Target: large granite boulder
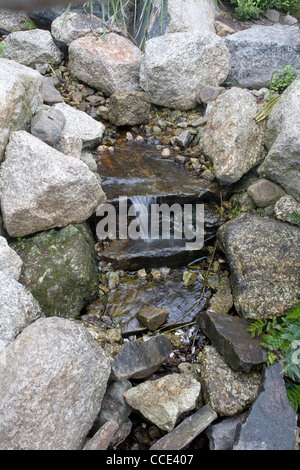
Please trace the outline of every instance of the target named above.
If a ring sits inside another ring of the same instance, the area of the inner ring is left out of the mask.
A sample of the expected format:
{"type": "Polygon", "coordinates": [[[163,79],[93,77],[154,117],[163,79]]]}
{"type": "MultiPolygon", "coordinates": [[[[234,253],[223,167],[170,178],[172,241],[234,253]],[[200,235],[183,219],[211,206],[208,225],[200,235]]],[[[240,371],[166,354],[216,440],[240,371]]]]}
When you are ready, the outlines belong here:
{"type": "Polygon", "coordinates": [[[208,121],[203,131],[200,142],[202,152],[212,161],[217,179],[223,184],[231,184],[236,182],[253,167],[257,165],[263,161],[263,125],[258,123],[253,119],[258,110],[255,98],[248,91],[233,87],[224,93],[217,99],[213,108],[208,117],[208,121]]]}
{"type": "Polygon", "coordinates": [[[5,237],[0,236],[0,272],[4,274],[8,277],[18,281],[20,277],[21,273],[22,265],[23,263],[21,259],[14,250],[10,248],[5,237]]]}
{"type": "Polygon", "coordinates": [[[299,120],[300,106],[300,75],[284,92],[272,110],[268,118],[264,142],[267,149],[268,153],[263,163],[258,169],[260,175],[265,176],[280,185],[288,194],[292,196],[300,202],[300,186],[299,182],[300,160],[300,124],[299,120]]]}
{"type": "Polygon", "coordinates": [[[0,58],[0,161],[2,160],[4,151],[11,133],[17,130],[24,129],[29,123],[34,115],[41,106],[43,102],[42,93],[43,84],[42,77],[39,73],[27,67],[7,59],[0,58]]]}
{"type": "Polygon", "coordinates": [[[0,415],[1,419],[0,434],[0,450],[76,450],[81,448],[99,410],[105,391],[110,372],[109,362],[102,350],[84,327],[78,325],[70,320],[55,317],[38,320],[23,331],[14,342],[5,349],[0,356],[0,415]]]}
{"type": "Polygon", "coordinates": [[[13,134],[7,147],[5,160],[1,167],[1,209],[5,227],[10,236],[20,237],[56,227],[62,227],[72,223],[81,223],[90,217],[99,205],[105,201],[105,197],[98,179],[81,160],[64,155],[25,131],[18,131],[13,134]]]}
{"type": "Polygon", "coordinates": [[[140,79],[142,88],[149,94],[151,102],[158,105],[185,110],[195,107],[197,103],[196,97],[201,88],[207,85],[218,86],[225,80],[229,71],[229,53],[222,39],[212,33],[205,33],[194,31],[185,33],[176,33],[151,39],[146,42],[144,58],[141,68],[140,79]]]}
{"type": "Polygon", "coordinates": [[[278,25],[268,26],[257,25],[228,36],[224,40],[227,47],[230,53],[230,72],[228,78],[239,84],[242,87],[258,89],[265,87],[269,87],[271,77],[273,72],[279,72],[288,64],[294,67],[300,72],[300,59],[299,55],[300,39],[300,32],[297,26],[278,25]]]}
{"type": "Polygon", "coordinates": [[[298,228],[292,225],[269,218],[265,218],[251,214],[244,214],[227,222],[218,229],[217,236],[219,246],[226,255],[231,271],[231,279],[234,302],[235,307],[239,315],[249,319],[264,318],[270,318],[282,315],[298,302],[300,257],[299,252],[300,233],[298,228]]]}
{"type": "Polygon", "coordinates": [[[54,229],[10,243],[23,261],[23,268],[20,282],[30,291],[40,304],[46,316],[74,317],[78,316],[83,308],[97,297],[99,281],[96,257],[94,247],[94,241],[90,230],[86,224],[69,225],[59,230],[54,229]]]}

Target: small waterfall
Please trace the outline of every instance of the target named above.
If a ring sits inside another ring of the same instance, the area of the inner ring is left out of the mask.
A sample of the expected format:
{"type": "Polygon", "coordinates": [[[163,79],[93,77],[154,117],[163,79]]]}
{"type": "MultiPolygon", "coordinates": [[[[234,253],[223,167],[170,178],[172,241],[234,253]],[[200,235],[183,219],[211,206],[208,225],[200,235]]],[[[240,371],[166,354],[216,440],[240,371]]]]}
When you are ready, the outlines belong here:
{"type": "Polygon", "coordinates": [[[140,238],[146,241],[151,241],[151,205],[159,203],[160,197],[154,196],[143,195],[134,196],[130,197],[130,200],[132,207],[129,215],[138,216],[140,222],[139,229],[140,238]]]}

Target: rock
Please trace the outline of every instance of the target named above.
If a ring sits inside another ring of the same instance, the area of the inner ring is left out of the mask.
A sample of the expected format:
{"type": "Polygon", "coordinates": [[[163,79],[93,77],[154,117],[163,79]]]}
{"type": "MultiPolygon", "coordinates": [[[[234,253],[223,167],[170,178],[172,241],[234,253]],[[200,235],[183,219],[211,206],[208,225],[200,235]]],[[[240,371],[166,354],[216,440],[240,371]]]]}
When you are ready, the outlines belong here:
{"type": "Polygon", "coordinates": [[[163,158],[169,158],[171,156],[171,152],[169,147],[166,147],[162,149],[161,156],[163,158]]]}
{"type": "Polygon", "coordinates": [[[105,126],[101,122],[97,121],[90,116],[84,112],[76,109],[65,103],[59,103],[54,105],[54,109],[60,111],[64,116],[66,120],[66,123],[63,129],[63,133],[72,134],[76,134],[81,138],[82,142],[82,148],[84,149],[94,147],[100,144],[105,130],[105,126]]]}
{"type": "Polygon", "coordinates": [[[104,106],[99,106],[96,112],[97,116],[100,116],[103,120],[108,121],[109,121],[109,112],[108,107],[104,106]]]}
{"type": "Polygon", "coordinates": [[[282,315],[297,303],[299,275],[299,251],[297,247],[299,243],[299,230],[291,225],[268,218],[264,218],[251,214],[243,214],[224,224],[217,232],[217,237],[219,246],[226,256],[231,270],[231,282],[235,308],[239,315],[248,319],[269,318],[282,315]]]}
{"type": "Polygon", "coordinates": [[[151,39],[146,42],[144,58],[141,68],[140,81],[142,88],[149,94],[151,102],[158,105],[183,110],[187,110],[195,107],[197,103],[196,98],[198,90],[206,86],[219,86],[226,78],[229,71],[229,54],[221,38],[211,33],[202,33],[194,31],[189,33],[176,33],[151,39]]]}
{"type": "Polygon", "coordinates": [[[226,37],[227,36],[235,33],[235,30],[233,29],[229,26],[220,21],[215,21],[214,24],[215,29],[218,36],[222,37],[226,37]]]}
{"type": "Polygon", "coordinates": [[[114,449],[126,440],[126,438],[130,435],[132,428],[132,421],[128,418],[119,428],[118,430],[112,439],[110,445],[110,447],[114,448],[114,449]]]}
{"type": "Polygon", "coordinates": [[[127,39],[114,33],[108,33],[105,38],[101,37],[97,38],[88,36],[83,38],[80,38],[72,42],[69,48],[69,66],[72,74],[79,80],[109,96],[114,93],[120,93],[126,91],[139,91],[139,73],[142,56],[140,49],[127,39]]]}
{"type": "Polygon", "coordinates": [[[177,137],[175,139],[175,144],[179,146],[180,148],[184,149],[188,147],[192,139],[192,136],[189,130],[187,129],[186,129],[177,137]]]}
{"type": "Polygon", "coordinates": [[[55,87],[50,77],[42,77],[43,79],[43,87],[42,92],[43,102],[50,105],[57,103],[63,102],[63,100],[62,96],[58,90],[55,87]]]}
{"type": "Polygon", "coordinates": [[[238,425],[244,422],[247,416],[248,412],[247,412],[236,415],[230,418],[224,418],[219,422],[208,427],[205,433],[209,439],[209,446],[210,450],[232,450],[237,430],[238,425]]]}
{"type": "Polygon", "coordinates": [[[249,373],[251,369],[264,364],[267,360],[267,351],[259,344],[263,341],[261,337],[252,338],[247,329],[251,323],[241,317],[220,314],[210,311],[203,311],[197,315],[197,321],[202,331],[210,340],[212,344],[228,365],[235,371],[240,371],[249,373]]]}
{"type": "Polygon", "coordinates": [[[117,126],[134,126],[144,124],[148,122],[150,117],[150,112],[151,106],[149,98],[147,94],[143,92],[133,91],[128,91],[130,92],[115,93],[110,96],[110,99],[108,111],[108,118],[111,123],[117,126]]]}
{"type": "Polygon", "coordinates": [[[112,440],[119,428],[119,424],[114,421],[107,421],[97,432],[85,445],[82,450],[107,450],[112,440]]]}
{"type": "Polygon", "coordinates": [[[59,140],[54,147],[57,150],[65,155],[70,156],[77,158],[81,158],[82,154],[82,140],[79,135],[62,132],[59,140]]]}
{"type": "Polygon", "coordinates": [[[298,23],[298,19],[290,15],[286,15],[284,19],[284,23],[287,25],[291,26],[298,23]]]}
{"type": "Polygon", "coordinates": [[[9,277],[6,271],[0,271],[0,351],[7,347],[16,337],[25,328],[43,315],[39,305],[30,292],[25,289],[25,287],[15,280],[9,277]]]}
{"type": "Polygon", "coordinates": [[[280,14],[277,10],[273,9],[268,9],[264,14],[265,17],[271,21],[275,23],[279,22],[280,18],[280,14]]]}
{"type": "Polygon", "coordinates": [[[49,31],[37,29],[32,30],[24,31],[19,31],[11,33],[2,43],[4,46],[3,53],[4,57],[15,61],[27,66],[34,68],[41,65],[48,65],[50,71],[49,63],[52,67],[59,64],[63,58],[63,54],[56,45],[49,31]]]}
{"type": "MultiPolygon", "coordinates": [[[[208,32],[215,33],[213,24],[216,12],[214,5],[207,0],[186,0],[183,5],[181,0],[168,0],[163,7],[163,14],[161,11],[161,0],[155,0],[152,2],[153,6],[146,31],[146,41],[153,37],[182,32],[208,32]]],[[[142,43],[146,25],[137,22],[136,30],[140,29],[140,33],[135,37],[140,45],[142,43]]]]}
{"type": "Polygon", "coordinates": [[[259,174],[279,184],[288,194],[292,196],[300,202],[299,170],[300,160],[300,124],[297,116],[300,112],[300,77],[298,77],[284,92],[269,114],[264,142],[267,149],[268,153],[263,163],[258,169],[259,174]]]}
{"type": "Polygon", "coordinates": [[[164,324],[167,319],[169,312],[166,310],[161,308],[155,307],[143,307],[138,313],[137,317],[142,324],[146,326],[148,330],[153,331],[157,330],[160,326],[164,324]]]}
{"type": "Polygon", "coordinates": [[[274,209],[275,215],[277,219],[297,225],[296,222],[293,218],[293,214],[298,214],[299,218],[300,216],[300,203],[295,200],[292,196],[286,195],[285,195],[276,202],[274,209]]]}
{"type": "Polygon", "coordinates": [[[203,127],[207,124],[208,118],[207,116],[201,116],[201,117],[192,122],[191,125],[193,127],[203,127]]]}
{"type": "Polygon", "coordinates": [[[31,122],[31,134],[36,137],[48,144],[48,145],[53,146],[58,142],[61,136],[62,130],[65,126],[66,120],[64,116],[60,111],[48,106],[44,106],[34,117],[31,122]]]}
{"type": "Polygon", "coordinates": [[[7,147],[5,161],[1,167],[1,209],[5,227],[10,236],[19,237],[56,227],[62,227],[72,223],[80,223],[89,218],[100,204],[106,200],[98,180],[85,164],[79,160],[62,154],[38,139],[24,131],[18,131],[13,134],[7,147]],[[22,160],[18,157],[22,154],[22,160]],[[76,197],[73,196],[76,190],[76,197]]]}
{"type": "Polygon", "coordinates": [[[186,271],[183,274],[183,280],[184,286],[188,287],[189,286],[196,282],[197,278],[197,273],[186,271]]]}
{"type": "Polygon", "coordinates": [[[174,373],[155,380],[149,380],[138,385],[125,392],[124,396],[128,404],[139,411],[145,418],[153,423],[161,429],[171,432],[178,419],[184,412],[194,410],[200,391],[200,383],[194,379],[191,375],[178,374],[174,373]]]}
{"type": "Polygon", "coordinates": [[[200,363],[202,392],[205,403],[209,405],[219,416],[232,416],[243,411],[248,408],[251,403],[255,400],[258,395],[261,375],[255,371],[248,374],[243,372],[235,372],[225,363],[221,355],[217,352],[213,346],[205,346],[199,355],[198,359],[200,363]]]}
{"type": "Polygon", "coordinates": [[[78,225],[69,225],[63,229],[47,231],[11,244],[23,261],[24,265],[20,281],[33,295],[39,302],[46,316],[73,317],[78,316],[83,308],[97,297],[99,280],[98,275],[97,262],[94,250],[94,239],[86,223],[78,225]]]}
{"type": "Polygon", "coordinates": [[[297,414],[292,408],[287,398],[285,382],[281,370],[281,365],[278,363],[265,368],[261,386],[260,394],[250,409],[247,419],[240,427],[237,432],[236,441],[232,450],[293,450],[296,438],[297,428],[297,414]]]}
{"type": "Polygon", "coordinates": [[[203,131],[200,143],[201,149],[204,155],[208,157],[213,163],[216,177],[221,184],[232,184],[236,182],[252,168],[262,162],[263,158],[263,127],[255,122],[254,117],[257,111],[256,99],[248,91],[234,87],[225,92],[216,100],[213,108],[208,117],[208,121],[203,131]]]}
{"type": "Polygon", "coordinates": [[[10,32],[13,32],[22,30],[26,30],[28,26],[29,18],[26,12],[18,11],[13,11],[9,9],[2,9],[1,7],[0,14],[0,28],[10,32]]]}
{"type": "Polygon", "coordinates": [[[273,204],[285,194],[283,190],[277,185],[265,179],[261,179],[247,188],[247,192],[248,194],[254,202],[257,207],[265,207],[269,205],[273,204]]]}
{"type": "Polygon", "coordinates": [[[205,104],[206,104],[215,100],[221,93],[225,91],[224,88],[220,87],[204,86],[199,92],[197,96],[197,100],[200,104],[201,102],[205,104]]]}
{"type": "Polygon", "coordinates": [[[97,174],[97,164],[95,160],[95,159],[91,153],[83,152],[80,157],[81,161],[82,161],[87,165],[90,170],[96,174],[97,174]]]}
{"type": "Polygon", "coordinates": [[[11,249],[8,244],[6,239],[2,236],[0,236],[0,272],[8,277],[17,281],[19,280],[21,274],[22,264],[23,264],[21,259],[14,250],[11,249]]]}
{"type": "Polygon", "coordinates": [[[86,14],[74,11],[70,11],[66,17],[65,12],[54,20],[51,25],[51,31],[52,35],[55,39],[64,43],[69,46],[73,41],[81,37],[88,35],[101,36],[103,33],[103,24],[100,18],[94,15],[86,14]]]}
{"type": "Polygon", "coordinates": [[[202,432],[217,418],[217,414],[208,406],[210,405],[206,405],[198,411],[187,418],[172,431],[167,434],[157,441],[150,449],[151,451],[158,450],[180,450],[185,448],[189,444],[202,432]]]}
{"type": "Polygon", "coordinates": [[[222,277],[218,286],[216,294],[212,298],[209,305],[209,309],[217,313],[226,314],[230,311],[233,306],[233,299],[231,289],[230,279],[227,277],[222,277]]]}
{"type": "Polygon", "coordinates": [[[110,385],[105,394],[101,405],[101,409],[99,414],[96,419],[94,425],[94,429],[102,427],[106,422],[111,421],[117,422],[120,428],[124,422],[126,422],[132,410],[132,409],[127,403],[122,393],[124,393],[132,388],[131,383],[127,380],[118,382],[114,382],[110,385]]]}
{"type": "Polygon", "coordinates": [[[11,133],[17,130],[24,129],[29,123],[33,116],[42,105],[42,76],[37,72],[29,68],[10,60],[0,58],[0,161],[2,160],[4,151],[11,133]]]}
{"type": "Polygon", "coordinates": [[[145,342],[138,341],[125,344],[122,349],[116,357],[112,365],[112,378],[115,380],[124,380],[128,378],[136,379],[147,378],[160,368],[163,362],[172,351],[172,347],[170,342],[167,337],[163,336],[156,336],[145,342]]]}
{"type": "Polygon", "coordinates": [[[259,89],[263,87],[269,87],[271,77],[273,72],[279,72],[288,64],[294,67],[300,71],[300,60],[298,52],[300,45],[300,35],[299,28],[282,25],[267,26],[257,25],[226,37],[224,41],[230,53],[230,58],[231,68],[228,76],[228,80],[232,80],[241,86],[246,88],[259,89]]]}
{"type": "Polygon", "coordinates": [[[13,343],[2,352],[0,362],[1,381],[0,386],[1,417],[0,446],[1,450],[76,450],[81,448],[101,405],[110,372],[109,362],[101,349],[85,329],[70,320],[55,317],[38,320],[23,331],[13,343]]]}

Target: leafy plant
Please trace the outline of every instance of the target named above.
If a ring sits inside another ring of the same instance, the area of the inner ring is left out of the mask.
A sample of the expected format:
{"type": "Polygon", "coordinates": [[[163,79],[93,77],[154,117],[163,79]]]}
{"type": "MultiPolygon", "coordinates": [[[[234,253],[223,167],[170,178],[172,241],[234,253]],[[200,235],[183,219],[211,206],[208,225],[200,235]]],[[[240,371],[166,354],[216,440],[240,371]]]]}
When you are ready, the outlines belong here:
{"type": "Polygon", "coordinates": [[[32,30],[37,29],[37,27],[35,23],[30,19],[25,18],[25,23],[27,30],[32,30]]]}
{"type": "Polygon", "coordinates": [[[289,218],[291,219],[292,223],[300,227],[300,214],[298,212],[294,211],[292,213],[288,213],[289,218]]]}
{"type": "Polygon", "coordinates": [[[4,58],[5,56],[4,54],[5,44],[1,43],[0,44],[0,58],[4,58]]]}
{"type": "Polygon", "coordinates": [[[293,384],[295,385],[289,385],[287,389],[287,395],[290,403],[293,408],[296,412],[300,409],[300,385],[299,385],[293,384]]]}
{"type": "Polygon", "coordinates": [[[293,14],[297,12],[299,8],[299,0],[230,0],[230,2],[235,8],[234,14],[238,19],[243,20],[256,19],[259,15],[263,13],[268,9],[276,9],[285,12],[289,14],[293,14]]]}
{"type": "Polygon", "coordinates": [[[297,70],[293,67],[289,65],[285,66],[280,72],[277,73],[273,72],[271,77],[270,84],[270,93],[275,92],[282,94],[289,85],[294,81],[297,76],[297,70]]]}

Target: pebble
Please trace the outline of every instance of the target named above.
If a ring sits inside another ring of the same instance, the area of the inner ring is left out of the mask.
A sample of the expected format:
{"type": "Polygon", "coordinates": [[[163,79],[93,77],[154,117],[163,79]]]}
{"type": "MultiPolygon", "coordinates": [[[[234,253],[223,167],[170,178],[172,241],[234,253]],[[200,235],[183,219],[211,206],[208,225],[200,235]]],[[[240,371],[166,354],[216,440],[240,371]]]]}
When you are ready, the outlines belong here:
{"type": "Polygon", "coordinates": [[[171,153],[169,148],[167,147],[163,149],[161,153],[161,157],[164,158],[169,158],[171,153]]]}

